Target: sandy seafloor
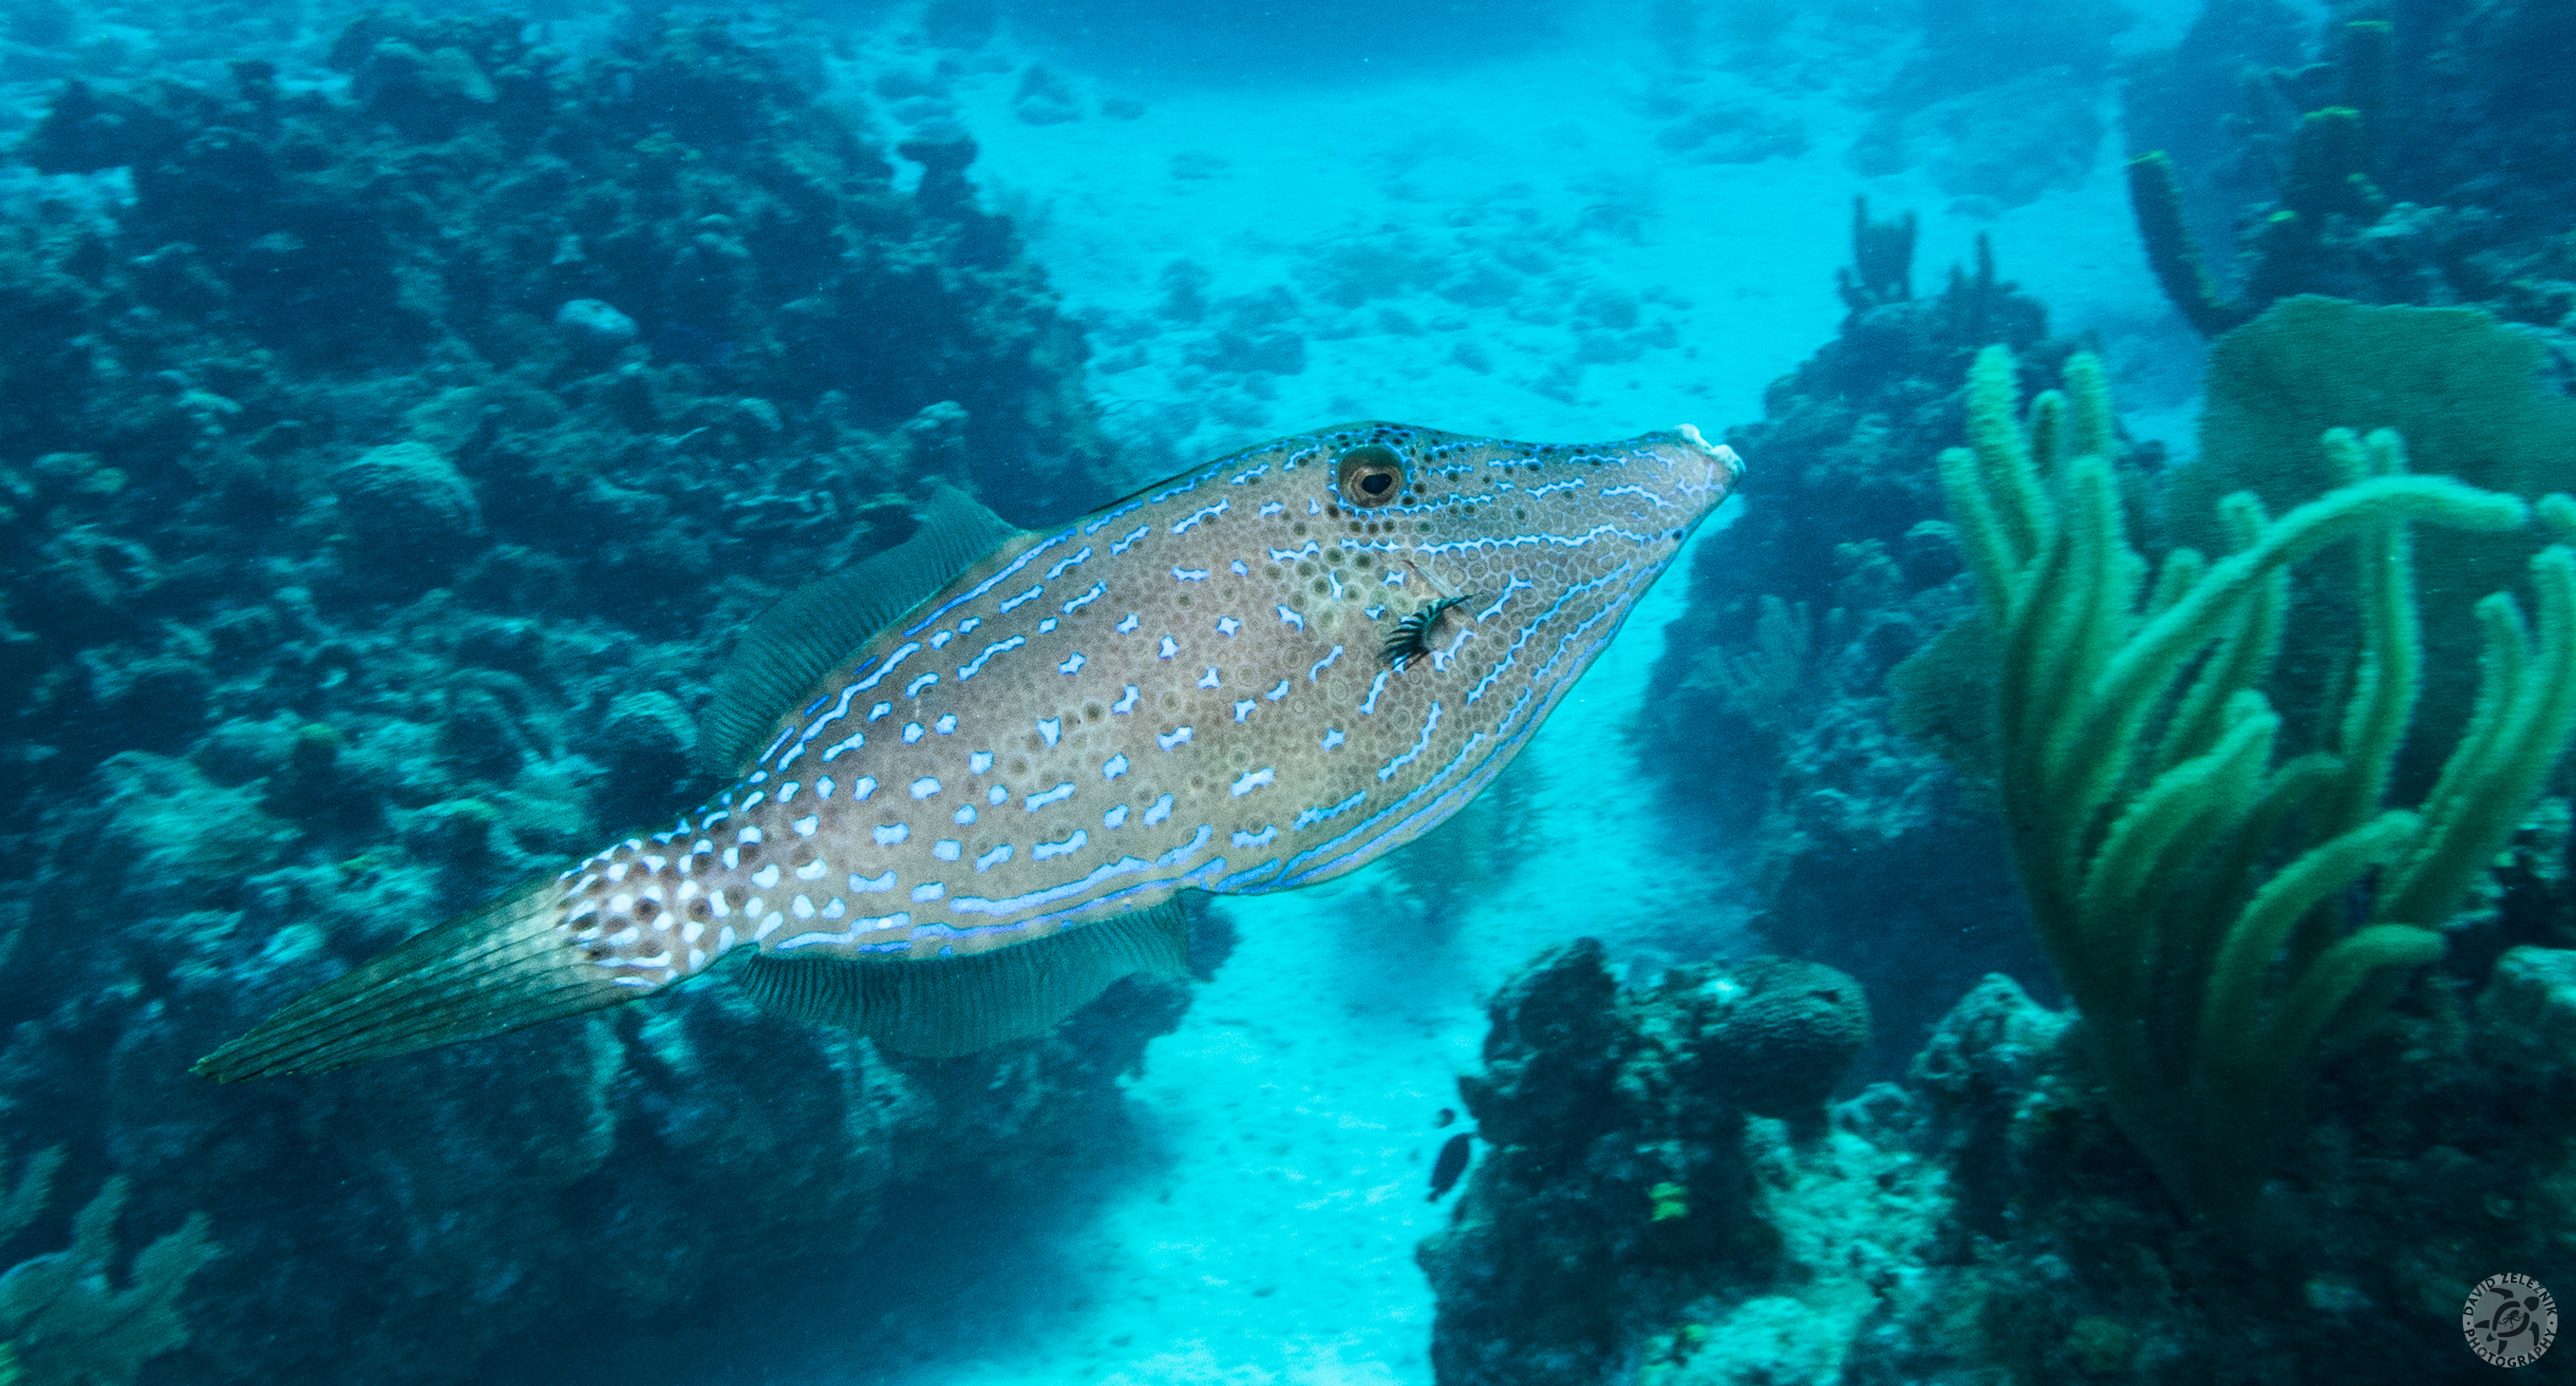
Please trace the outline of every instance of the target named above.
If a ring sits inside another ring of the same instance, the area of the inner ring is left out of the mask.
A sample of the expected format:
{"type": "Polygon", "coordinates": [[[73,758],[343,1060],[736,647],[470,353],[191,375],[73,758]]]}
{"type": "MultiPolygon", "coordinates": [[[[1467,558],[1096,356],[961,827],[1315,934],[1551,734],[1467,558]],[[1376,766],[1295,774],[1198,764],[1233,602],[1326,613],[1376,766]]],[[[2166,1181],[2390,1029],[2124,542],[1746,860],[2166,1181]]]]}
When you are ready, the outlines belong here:
{"type": "MultiPolygon", "coordinates": [[[[1091,103],[1122,95],[1145,105],[1142,117],[1032,125],[1012,115],[1014,72],[969,79],[959,91],[987,203],[1022,215],[1032,248],[1076,314],[1151,311],[1171,260],[1207,267],[1212,301],[1288,285],[1310,316],[1279,323],[1308,334],[1308,363],[1265,401],[1226,391],[1228,419],[1207,414],[1214,387],[1181,367],[1174,342],[1146,340],[1128,354],[1096,341],[1092,387],[1116,429],[1133,434],[1145,418],[1194,419],[1177,450],[1193,458],[1323,422],[1369,416],[1539,440],[1598,440],[1693,421],[1710,436],[1760,416],[1762,390],[1831,336],[1844,311],[1832,283],[1849,256],[1850,197],[1922,214],[1915,288],[1926,294],[1990,232],[2003,272],[2048,303],[2058,333],[2098,332],[2131,428],[2188,449],[2196,360],[2148,275],[2121,185],[2116,130],[2082,184],[1979,220],[1916,174],[1863,179],[1844,157],[1865,116],[1826,91],[1791,95],[1712,69],[1698,89],[1793,112],[1808,127],[1808,153],[1749,164],[1682,163],[1657,147],[1646,101],[1674,79],[1646,41],[1642,10],[1601,5],[1597,24],[1536,54],[1366,82],[1183,84],[1158,79],[1149,54],[1124,78],[1074,60],[1050,62],[1091,103]],[[1425,287],[1348,310],[1318,304],[1299,272],[1346,246],[1453,257],[1516,235],[1545,248],[1554,293],[1625,290],[1676,327],[1679,346],[1585,369],[1570,399],[1539,386],[1572,351],[1570,330],[1436,299],[1425,287]],[[1489,372],[1459,363],[1458,343],[1482,347],[1489,372]],[[1391,307],[1423,331],[1382,331],[1391,307]]],[[[1659,818],[1627,731],[1684,583],[1659,585],[1522,757],[1538,813],[1528,864],[1469,901],[1446,940],[1425,925],[1389,873],[1426,867],[1419,855],[1297,894],[1225,902],[1243,941],[1127,1090],[1139,1143],[1131,1169],[1078,1180],[1053,1228],[1035,1237],[970,1226],[884,1270],[906,1286],[883,1318],[868,1286],[811,1286],[764,1315],[710,1320],[707,1338],[768,1344],[720,1379],[818,1386],[845,1383],[1389,1386],[1428,1383],[1433,1300],[1412,1251],[1449,1213],[1424,1198],[1438,1108],[1459,1106],[1453,1079],[1476,1062],[1489,992],[1546,945],[1588,932],[1639,973],[1667,959],[1749,953],[1734,874],[1748,863],[1659,818]]],[[[923,63],[889,27],[852,70],[923,63]]],[[[2133,29],[2130,44],[2170,43],[2188,11],[2133,29]]],[[[1715,522],[1693,544],[1726,544],[1715,522]]]]}

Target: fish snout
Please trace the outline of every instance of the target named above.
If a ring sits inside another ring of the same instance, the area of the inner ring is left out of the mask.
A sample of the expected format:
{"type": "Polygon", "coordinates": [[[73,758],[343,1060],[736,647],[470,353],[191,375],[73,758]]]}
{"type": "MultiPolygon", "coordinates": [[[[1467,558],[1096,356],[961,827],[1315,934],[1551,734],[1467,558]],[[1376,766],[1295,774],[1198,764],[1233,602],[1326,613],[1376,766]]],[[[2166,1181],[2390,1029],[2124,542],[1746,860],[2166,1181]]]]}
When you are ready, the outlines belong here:
{"type": "Polygon", "coordinates": [[[1740,483],[1746,471],[1746,464],[1730,445],[1710,444],[1694,425],[1686,423],[1677,426],[1672,432],[1686,447],[1716,463],[1725,475],[1715,488],[1719,499],[1731,494],[1740,483]]]}
{"type": "Polygon", "coordinates": [[[1695,518],[1704,518],[1735,492],[1747,468],[1742,458],[1728,445],[1709,443],[1694,425],[1683,424],[1671,429],[1665,454],[1668,465],[1697,505],[1695,518]]]}

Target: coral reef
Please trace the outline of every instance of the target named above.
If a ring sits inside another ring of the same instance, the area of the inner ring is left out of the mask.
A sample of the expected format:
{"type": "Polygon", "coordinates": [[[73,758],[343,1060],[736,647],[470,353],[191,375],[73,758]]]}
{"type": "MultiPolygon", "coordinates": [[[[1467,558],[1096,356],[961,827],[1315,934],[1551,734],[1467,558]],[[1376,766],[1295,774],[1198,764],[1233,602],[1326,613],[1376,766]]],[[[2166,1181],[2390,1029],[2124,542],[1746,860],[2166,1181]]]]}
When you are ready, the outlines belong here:
{"type": "Polygon", "coordinates": [[[1705,1295],[1759,1293],[1796,1281],[1809,1259],[1784,1245],[1771,1204],[1805,1164],[1837,1158],[1821,1105],[1857,1053],[1868,1019],[1858,986],[1830,969],[1772,958],[1671,968],[1653,988],[1620,990],[1606,972],[1601,945],[1586,938],[1538,958],[1494,997],[1481,1071],[1460,1078],[1460,1091],[1486,1145],[1448,1228],[1424,1240],[1418,1256],[1442,1302],[1432,1350],[1442,1383],[1579,1382],[1600,1379],[1644,1326],[1705,1295]]]}
{"type": "Polygon", "coordinates": [[[2109,1374],[2147,1383],[2452,1380],[2463,1370],[2459,1307],[2476,1281],[2509,1263],[2545,1278],[2576,1273],[2560,1237],[2566,1213],[2565,1109],[2534,1105],[2568,1081],[2564,1048],[2566,954],[2523,948],[2507,955],[2473,1001],[2447,980],[2409,995],[2377,1038],[2328,1069],[2319,1096],[2324,1118],[2289,1149],[2273,1194],[2280,1203],[2253,1246],[2212,1235],[2158,1196],[2119,1130],[2082,1024],[2039,1007],[2001,977],[1964,999],[1911,1071],[1903,1122],[1916,1149],[1947,1168],[1950,1201],[1918,1302],[1892,1305],[1872,1338],[1886,1365],[1861,1380],[1952,1379],[1999,1369],[2018,1379],[2081,1379],[2109,1374]]]}
{"type": "Polygon", "coordinates": [[[2127,92],[2134,143],[2130,192],[2150,262],[2178,311],[2206,336],[2228,331],[2291,294],[2323,294],[2375,303],[2480,304],[2504,319],[2557,330],[2576,301],[2566,243],[2576,191],[2567,172],[2576,143],[2576,98],[2549,76],[2563,59],[2562,15],[2542,0],[2472,5],[2443,0],[2394,7],[2383,17],[2333,14],[2320,40],[2321,61],[2280,66],[2286,14],[2265,0],[2214,4],[2176,51],[2146,59],[2127,92]],[[2217,265],[2203,251],[2229,200],[2241,207],[2217,265]],[[2232,100],[2216,93],[2249,60],[2257,73],[2232,100]],[[2440,81],[2399,80],[2395,74],[2438,73],[2440,81]]]}
{"type": "Polygon", "coordinates": [[[2299,1123],[2313,1065],[2371,1024],[2406,972],[2442,956],[2440,929],[2514,830],[2576,728],[2576,551],[2552,545],[2530,563],[2542,606],[2538,641],[2506,594],[2478,603],[2486,644],[2477,708],[2419,812],[2382,808],[2394,760],[2415,709],[2422,663],[2409,528],[2511,529],[2529,518],[2521,500],[2442,477],[2409,476],[2396,434],[2329,431],[2323,444],[2346,484],[2274,520],[2247,494],[2222,505],[2235,550],[2222,560],[2177,547],[2153,570],[2124,538],[2107,390],[2091,357],[2070,360],[2067,392],[2041,394],[2023,422],[2011,355],[1997,347],[1981,355],[1969,381],[1971,447],[1943,454],[1944,481],[2002,658],[1995,682],[1999,784],[2016,863],[2041,938],[2081,1013],[2121,1124],[2184,1203],[2241,1230],[2281,1137],[2299,1123]],[[2282,645],[2289,565],[2335,542],[2353,542],[2364,637],[2327,750],[2274,762],[2280,720],[2260,690],[2282,645]]]}
{"type": "Polygon", "coordinates": [[[2299,67],[2304,60],[2310,24],[2287,0],[2211,0],[2172,49],[2136,54],[2126,65],[2120,92],[2121,124],[2129,155],[2162,150],[2170,161],[2187,234],[2201,245],[2232,246],[2237,212],[2243,204],[2270,196],[2277,184],[2271,163],[2247,136],[2277,114],[2269,73],[2299,67]],[[2248,81],[2249,73],[2268,74],[2264,79],[2248,81]]]}
{"type": "MultiPolygon", "coordinates": [[[[520,473],[541,498],[568,488],[546,455],[607,421],[675,439],[659,446],[721,466],[837,450],[853,472],[897,479],[901,468],[867,467],[869,445],[941,402],[963,409],[954,466],[1007,510],[1090,500],[1085,469],[1099,448],[1073,378],[1083,350],[1002,223],[940,194],[961,180],[971,141],[911,200],[893,194],[885,160],[718,27],[673,28],[568,74],[562,53],[527,42],[515,20],[366,20],[332,48],[358,103],[285,95],[246,68],[231,99],[170,85],[136,97],[70,84],[19,150],[41,173],[133,168],[135,201],[111,232],[68,226],[16,258],[9,289],[96,322],[124,314],[113,357],[132,383],[115,390],[96,383],[95,346],[11,354],[8,384],[63,384],[3,442],[28,455],[79,440],[115,465],[157,446],[148,429],[196,421],[222,430],[194,448],[214,463],[270,428],[265,453],[344,442],[427,400],[300,399],[297,376],[316,368],[443,363],[449,377],[434,440],[484,482],[520,473]],[[602,373],[596,355],[624,321],[651,354],[602,373]]],[[[612,471],[646,461],[620,439],[612,471]]],[[[863,485],[838,497],[844,510],[872,493],[863,485]]]]}
{"type": "MultiPolygon", "coordinates": [[[[1870,1040],[1869,1012],[1863,988],[1846,974],[1817,963],[1765,957],[1728,965],[1722,978],[1697,984],[1705,991],[1713,987],[1722,1003],[1716,1015],[1701,1022],[1700,1062],[1709,1070],[1716,1091],[1748,1112],[1797,1122],[1822,1115],[1825,1101],[1842,1082],[1870,1040]]],[[[1694,984],[1693,974],[1687,968],[1666,976],[1665,990],[1694,984]]]]}
{"type": "Polygon", "coordinates": [[[1911,270],[1918,227],[1916,215],[1910,210],[1899,217],[1883,221],[1870,217],[1866,197],[1854,197],[1852,238],[1854,264],[1837,271],[1837,291],[1853,314],[1888,303],[1903,302],[1912,299],[1911,270]]]}
{"type": "Polygon", "coordinates": [[[118,1269],[116,1226],[129,1194],[127,1180],[114,1176],[74,1218],[72,1246],[32,1257],[0,1273],[0,1364],[15,1370],[15,1379],[97,1386],[132,1386],[143,1363],[186,1344],[189,1333],[175,1304],[180,1294],[202,1267],[221,1253],[204,1213],[192,1214],[178,1227],[134,1253],[123,1271],[124,1289],[112,1283],[118,1269]]]}
{"type": "Polygon", "coordinates": [[[1461,1081],[1495,1146],[1470,1174],[1449,1226],[1420,1246],[1439,1298],[1434,1354],[1443,1386],[1563,1386],[1625,1379],[1674,1386],[1794,1380],[1861,1383],[2123,1380],[2158,1385],[2450,1380],[2461,1373],[2460,1307],[2473,1283],[2509,1264],[2551,1283],[2576,1274],[2566,1242],[2576,1090],[2576,965],[2563,950],[2512,949],[2475,993],[2444,977],[2407,993],[2365,1044],[2327,1067],[2318,1091],[2323,1118],[2284,1151],[2275,1212],[2252,1243],[2214,1236],[2165,1195],[2119,1127],[2083,1021],[2036,1004],[2010,979],[1990,975],[1944,1016],[1898,1081],[1869,1085],[1813,1133],[1733,1113],[1694,1076],[1690,997],[1727,973],[1703,968],[1653,990],[1620,992],[1584,943],[1538,959],[1497,996],[1485,1070],[1461,1081]]]}
{"type": "MultiPolygon", "coordinates": [[[[2173,471],[2163,491],[2163,527],[2172,541],[2215,553],[2229,542],[2218,519],[2221,498],[2245,489],[2276,514],[2321,496],[2343,481],[2332,458],[2313,445],[2327,428],[2392,429],[2405,439],[2409,468],[2538,501],[2550,491],[2576,491],[2576,405],[2546,387],[2546,344],[2475,309],[2363,305],[2302,295],[2284,300],[2212,345],[2198,456],[2173,471]]],[[[2465,721],[2476,691],[2480,624],[2473,608],[2488,593],[2520,584],[2539,542],[2528,531],[2495,533],[2434,529],[2415,536],[2412,557],[2421,576],[2423,726],[2435,732],[2413,736],[2396,769],[2400,788],[2413,795],[2429,784],[2450,744],[2441,731],[2465,721]]],[[[2336,577],[2294,577],[2289,647],[2266,691],[2284,713],[2294,745],[2315,743],[2314,710],[2329,709],[2337,695],[2332,683],[2361,627],[2352,587],[2336,577]]]]}
{"type": "MultiPolygon", "coordinates": [[[[20,1147],[65,1147],[62,1183],[122,1189],[128,1241],[217,1208],[226,1251],[171,1291],[190,1332],[145,1372],[193,1380],[438,1382],[473,1378],[547,1322],[632,1323],[793,1260],[857,1255],[891,1203],[929,1182],[978,1181],[994,1203],[1057,1182],[1116,1137],[1117,1079],[1188,1002],[1183,986],[1125,984],[1045,1041],[954,1062],[890,1062],[850,1036],[777,1022],[714,987],[654,1016],[573,1023],[329,1080],[221,1091],[185,1075],[188,1061],[299,989],[702,792],[693,715],[738,630],[786,589],[907,536],[936,479],[981,490],[1004,511],[1057,513],[1096,501],[1102,447],[1078,385],[1083,346],[1004,221],[965,197],[972,143],[925,141],[909,156],[940,173],[906,196],[881,153],[723,26],[638,21],[614,51],[576,67],[514,20],[385,17],[353,25],[333,48],[351,99],[283,89],[263,63],[239,63],[231,91],[66,85],[18,151],[62,189],[131,182],[131,204],[61,197],[0,241],[1,392],[0,525],[8,533],[0,669],[11,720],[0,834],[27,869],[0,887],[0,946],[46,962],[0,974],[0,1091],[20,1147]]],[[[0,1240],[17,1259],[42,1252],[40,1225],[0,1240]]]]}
{"type": "Polygon", "coordinates": [[[2048,337],[2043,307],[2000,277],[1984,245],[1974,269],[1953,268],[1941,293],[1901,298],[1912,269],[1896,261],[1907,219],[1882,220],[1855,206],[1853,265],[1840,279],[1880,302],[1855,302],[1836,337],[1765,393],[1765,420],[1729,430],[1728,441],[1750,459],[1743,518],[1693,557],[1686,614],[1671,627],[1639,730],[1678,821],[1705,826],[1712,842],[1757,844],[1755,925],[1768,949],[1838,967],[1868,987],[1877,1025],[1863,1071],[1892,1078],[1952,1000],[1989,971],[2044,977],[1979,786],[1894,721],[1887,675],[1974,603],[1941,513],[1935,455],[1966,438],[1960,379],[1979,346],[2001,337],[2045,374],[2072,349],[2048,337]]]}

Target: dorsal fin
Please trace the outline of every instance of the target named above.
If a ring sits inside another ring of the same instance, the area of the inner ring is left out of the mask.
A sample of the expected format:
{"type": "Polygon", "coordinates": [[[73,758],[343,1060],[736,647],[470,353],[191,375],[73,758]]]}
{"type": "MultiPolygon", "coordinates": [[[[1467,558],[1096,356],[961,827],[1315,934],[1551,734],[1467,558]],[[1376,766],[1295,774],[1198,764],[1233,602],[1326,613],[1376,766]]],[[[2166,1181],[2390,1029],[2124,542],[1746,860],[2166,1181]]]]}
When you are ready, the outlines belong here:
{"type": "Polygon", "coordinates": [[[1043,1035],[1118,979],[1134,972],[1178,974],[1186,971],[1187,929],[1178,897],[1124,916],[1069,927],[1037,940],[964,956],[914,960],[756,955],[736,976],[757,1003],[798,1020],[854,1028],[899,1053],[917,1057],[949,1057],[978,1051],[1009,1040],[1043,1035]]]}
{"type": "Polygon", "coordinates": [[[715,693],[702,716],[698,748],[701,767],[723,776],[741,773],[783,716],[829,671],[873,636],[900,619],[1013,534],[1014,529],[961,490],[943,485],[931,496],[916,532],[902,543],[796,590],[761,616],[744,633],[715,683],[715,693]]]}

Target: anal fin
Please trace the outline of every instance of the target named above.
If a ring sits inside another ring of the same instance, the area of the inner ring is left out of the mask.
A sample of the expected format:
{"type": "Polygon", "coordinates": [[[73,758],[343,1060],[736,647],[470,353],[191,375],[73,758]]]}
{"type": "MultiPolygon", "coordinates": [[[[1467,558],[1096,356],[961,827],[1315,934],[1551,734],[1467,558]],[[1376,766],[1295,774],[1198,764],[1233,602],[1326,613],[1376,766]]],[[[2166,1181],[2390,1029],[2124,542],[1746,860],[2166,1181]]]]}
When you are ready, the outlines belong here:
{"type": "Polygon", "coordinates": [[[854,1028],[900,1054],[952,1058],[1011,1040],[1039,1036],[1131,972],[1185,972],[1186,924],[1178,898],[1145,910],[1061,930],[1047,937],[982,953],[917,961],[759,955],[736,975],[756,1002],[794,1019],[854,1028]]]}

